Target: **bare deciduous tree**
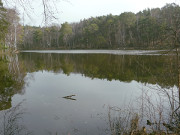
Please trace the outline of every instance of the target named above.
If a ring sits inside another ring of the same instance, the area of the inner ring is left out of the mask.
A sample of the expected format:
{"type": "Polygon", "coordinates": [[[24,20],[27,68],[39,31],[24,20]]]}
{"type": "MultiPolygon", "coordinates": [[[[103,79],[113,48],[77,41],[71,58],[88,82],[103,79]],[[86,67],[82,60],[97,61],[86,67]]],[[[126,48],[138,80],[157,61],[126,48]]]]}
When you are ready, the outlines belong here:
{"type": "Polygon", "coordinates": [[[43,22],[44,22],[46,26],[48,24],[55,19],[55,20],[59,20],[58,19],[57,15],[60,13],[60,9],[56,6],[61,2],[63,1],[68,2],[70,1],[66,0],[39,0],[41,1],[37,0],[2,0],[2,2],[6,5],[4,6],[11,7],[16,7],[20,9],[31,19],[32,19],[32,14],[33,14],[35,9],[34,6],[35,5],[39,5],[41,6],[37,8],[39,8],[39,12],[41,12],[41,13],[43,17],[42,23],[43,22]]]}
{"type": "Polygon", "coordinates": [[[7,44],[8,48],[11,48],[17,50],[17,43],[20,39],[20,34],[21,36],[22,29],[19,22],[20,20],[19,16],[18,15],[18,11],[17,13],[16,9],[7,9],[7,21],[9,22],[8,33],[6,35],[6,46],[7,44]]]}

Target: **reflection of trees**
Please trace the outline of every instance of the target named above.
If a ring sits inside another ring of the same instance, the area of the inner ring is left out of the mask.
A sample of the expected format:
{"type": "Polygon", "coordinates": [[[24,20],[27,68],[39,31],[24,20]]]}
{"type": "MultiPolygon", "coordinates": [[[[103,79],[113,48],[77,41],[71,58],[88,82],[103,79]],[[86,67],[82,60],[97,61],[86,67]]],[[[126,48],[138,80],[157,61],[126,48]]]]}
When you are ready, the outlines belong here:
{"type": "Polygon", "coordinates": [[[26,73],[24,71],[24,66],[20,61],[19,63],[18,55],[16,54],[13,56],[9,56],[7,57],[9,62],[8,63],[8,69],[12,76],[13,76],[13,80],[15,80],[16,84],[15,89],[16,91],[21,90],[22,90],[22,89],[24,82],[24,78],[26,73]]]}
{"type": "MultiPolygon", "coordinates": [[[[159,63],[154,63],[155,65],[157,64],[157,75],[162,78],[157,77],[147,64],[142,63],[142,61],[136,61],[139,66],[143,69],[143,72],[148,72],[151,77],[154,81],[158,82],[157,84],[155,85],[148,84],[142,87],[142,93],[137,100],[137,102],[134,102],[131,108],[127,108],[125,113],[125,109],[115,109],[109,106],[109,112],[115,112],[119,115],[110,116],[108,115],[110,125],[112,125],[113,125],[113,128],[110,126],[111,131],[113,135],[123,132],[124,133],[130,133],[134,135],[151,133],[152,134],[172,134],[176,135],[180,134],[180,97],[179,95],[180,91],[180,87],[179,82],[180,84],[179,74],[180,66],[179,55],[174,56],[168,56],[165,58],[170,58],[165,60],[163,66],[163,70],[159,70],[159,63]],[[121,125],[127,125],[125,131],[121,130],[119,132],[121,125]],[[133,120],[135,123],[135,129],[130,126],[133,120]],[[162,83],[158,83],[162,82],[166,85],[157,85],[162,83]],[[172,82],[177,86],[173,87],[172,82]],[[167,85],[169,87],[163,87],[167,85]],[[120,120],[124,119],[123,122],[120,120]],[[160,75],[163,73],[165,75],[160,75]]],[[[148,64],[152,64],[150,60],[148,64]]],[[[162,61],[160,60],[160,65],[162,61]]]]}
{"type": "Polygon", "coordinates": [[[139,82],[155,84],[159,84],[161,87],[165,87],[177,85],[177,74],[175,74],[176,67],[176,63],[174,59],[175,56],[123,56],[104,54],[49,54],[27,53],[23,53],[19,56],[26,66],[26,72],[32,72],[40,70],[46,70],[50,71],[59,72],[63,71],[67,75],[71,73],[71,72],[76,73],[80,73],[86,76],[93,78],[97,78],[111,80],[118,80],[128,82],[135,80],[139,82]]]}
{"type": "Polygon", "coordinates": [[[108,119],[109,125],[109,129],[112,134],[116,134],[120,133],[129,134],[129,133],[138,134],[150,132],[154,132],[155,134],[159,134],[164,132],[171,133],[180,134],[180,127],[179,84],[179,64],[179,55],[151,56],[125,56],[98,54],[48,54],[26,53],[22,53],[20,57],[21,59],[27,66],[26,70],[29,72],[32,72],[40,70],[45,70],[57,72],[63,72],[68,75],[72,72],[75,73],[80,73],[86,76],[93,78],[97,78],[111,80],[113,79],[128,82],[135,80],[144,84],[142,92],[137,101],[137,105],[131,105],[135,108],[121,109],[117,108],[109,107],[108,119]],[[113,116],[113,111],[117,112],[115,116],[113,116]]]}
{"type": "Polygon", "coordinates": [[[21,120],[22,122],[22,117],[25,113],[25,112],[22,108],[21,110],[21,106],[23,102],[20,102],[20,103],[16,105],[16,106],[9,109],[5,111],[2,111],[0,115],[0,135],[27,135],[31,134],[26,128],[24,125],[20,124],[21,120]]]}
{"type": "Polygon", "coordinates": [[[22,68],[18,62],[18,58],[16,54],[16,56],[9,56],[5,55],[7,56],[2,56],[0,59],[0,110],[2,110],[9,109],[11,106],[11,99],[13,95],[19,92],[20,93],[22,88],[24,84],[24,72],[20,71],[22,68]]]}
{"type": "Polygon", "coordinates": [[[56,73],[63,72],[68,75],[73,72],[74,73],[80,73],[83,75],[93,78],[97,78],[111,80],[113,79],[122,81],[129,82],[133,80],[144,83],[147,87],[143,86],[142,93],[138,100],[138,105],[134,105],[135,108],[125,109],[120,109],[109,107],[108,119],[110,132],[113,134],[124,133],[145,133],[145,129],[149,132],[161,133],[165,131],[169,133],[174,133],[179,134],[180,125],[179,98],[179,93],[178,89],[179,85],[179,57],[173,55],[159,56],[125,56],[98,54],[49,54],[27,53],[21,53],[19,62],[17,57],[13,57],[13,59],[7,58],[13,63],[9,65],[9,71],[19,76],[14,78],[18,82],[23,82],[23,72],[21,73],[19,69],[23,69],[20,63],[22,62],[26,67],[24,70],[27,72],[32,72],[42,70],[52,71],[56,73]],[[112,116],[112,111],[118,111],[117,117],[112,116]]]}

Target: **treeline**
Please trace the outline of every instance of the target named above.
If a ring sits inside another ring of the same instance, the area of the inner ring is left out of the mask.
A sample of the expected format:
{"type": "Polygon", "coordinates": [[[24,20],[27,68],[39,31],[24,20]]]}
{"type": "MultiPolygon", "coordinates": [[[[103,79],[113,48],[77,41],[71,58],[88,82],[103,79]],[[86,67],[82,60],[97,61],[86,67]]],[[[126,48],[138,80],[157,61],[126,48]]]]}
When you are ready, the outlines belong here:
{"type": "Polygon", "coordinates": [[[2,2],[0,1],[0,50],[4,49],[9,48],[13,50],[22,49],[122,49],[126,48],[139,49],[155,49],[178,48],[180,45],[180,6],[174,3],[170,4],[166,4],[164,7],[160,8],[147,9],[139,12],[135,14],[131,12],[125,12],[119,15],[111,15],[97,17],[93,17],[88,19],[84,19],[77,23],[65,23],[61,25],[59,24],[54,24],[50,26],[43,27],[27,26],[22,26],[20,23],[20,18],[17,16],[19,15],[16,9],[8,9],[4,8],[2,2]]]}
{"type": "Polygon", "coordinates": [[[89,49],[93,49],[104,48],[108,49],[127,48],[141,48],[148,49],[161,48],[163,49],[179,45],[180,39],[180,7],[174,3],[170,4],[166,4],[164,7],[160,8],[147,9],[137,13],[127,12],[115,16],[110,14],[106,16],[94,17],[87,19],[81,21],[77,23],[65,23],[61,25],[54,25],[46,27],[40,27],[24,26],[23,30],[23,40],[19,44],[20,49],[76,49],[80,48],[89,49]]]}

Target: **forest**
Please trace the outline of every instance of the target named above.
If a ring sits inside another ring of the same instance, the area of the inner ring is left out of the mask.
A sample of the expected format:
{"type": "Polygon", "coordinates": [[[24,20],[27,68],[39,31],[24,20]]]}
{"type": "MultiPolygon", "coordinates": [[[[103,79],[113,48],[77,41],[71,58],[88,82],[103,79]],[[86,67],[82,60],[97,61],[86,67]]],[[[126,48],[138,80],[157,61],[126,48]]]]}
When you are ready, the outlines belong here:
{"type": "Polygon", "coordinates": [[[19,48],[24,49],[124,49],[128,48],[133,49],[165,49],[174,48],[176,43],[174,43],[175,39],[173,38],[177,38],[176,42],[179,42],[180,32],[180,6],[173,3],[172,4],[168,4],[161,8],[146,9],[137,13],[127,12],[122,13],[119,15],[114,15],[110,14],[106,16],[94,17],[87,19],[82,20],[76,23],[70,23],[66,22],[61,25],[57,24],[52,25],[47,27],[24,26],[22,35],[23,39],[19,43],[19,48]]]}
{"type": "Polygon", "coordinates": [[[0,20],[0,24],[1,34],[0,32],[1,49],[9,48],[14,50],[37,49],[171,49],[179,47],[180,39],[180,6],[174,3],[168,4],[161,8],[146,9],[137,13],[127,12],[122,13],[119,15],[114,15],[110,14],[105,16],[93,17],[88,19],[84,19],[79,22],[71,23],[66,22],[62,24],[53,24],[46,26],[31,26],[25,25],[20,23],[19,12],[15,9],[5,9],[3,6],[2,1],[1,4],[0,12],[2,19],[0,20]]]}

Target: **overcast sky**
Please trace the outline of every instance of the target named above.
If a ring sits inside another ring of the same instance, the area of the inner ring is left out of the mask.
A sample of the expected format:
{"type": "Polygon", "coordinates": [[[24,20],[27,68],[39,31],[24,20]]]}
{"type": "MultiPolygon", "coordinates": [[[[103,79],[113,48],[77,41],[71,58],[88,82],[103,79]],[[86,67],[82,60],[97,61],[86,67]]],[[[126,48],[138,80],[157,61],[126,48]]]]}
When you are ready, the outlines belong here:
{"type": "MultiPolygon", "coordinates": [[[[54,23],[56,23],[71,22],[77,22],[85,18],[100,16],[109,14],[118,15],[124,12],[130,11],[136,13],[144,9],[151,8],[162,7],[167,3],[171,3],[176,2],[178,5],[180,0],[69,0],[69,2],[62,1],[58,3],[56,3],[56,6],[58,10],[58,14],[56,16],[60,19],[54,23]]],[[[32,13],[32,19],[27,19],[25,16],[25,20],[26,24],[33,25],[41,25],[42,23],[42,9],[41,3],[37,2],[41,0],[36,0],[38,1],[33,4],[34,12],[34,16],[32,13]]]]}

